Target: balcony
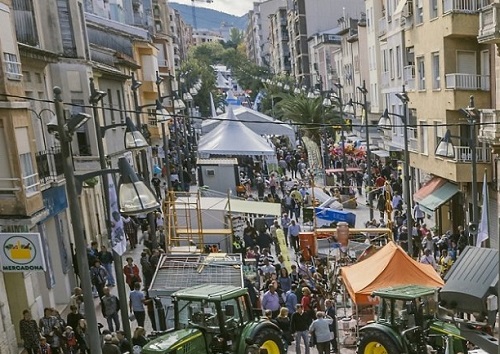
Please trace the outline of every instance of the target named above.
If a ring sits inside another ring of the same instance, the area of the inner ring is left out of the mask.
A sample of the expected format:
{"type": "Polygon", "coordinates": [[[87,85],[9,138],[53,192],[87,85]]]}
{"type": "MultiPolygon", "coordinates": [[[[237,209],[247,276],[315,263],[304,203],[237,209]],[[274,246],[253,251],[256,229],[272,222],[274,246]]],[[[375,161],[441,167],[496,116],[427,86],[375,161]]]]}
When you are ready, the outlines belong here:
{"type": "Polygon", "coordinates": [[[379,19],[378,28],[378,35],[379,37],[384,36],[387,32],[387,22],[385,17],[383,17],[379,19]]]}
{"type": "Polygon", "coordinates": [[[475,90],[490,91],[490,79],[489,75],[479,75],[460,73],[453,73],[451,74],[446,74],[445,77],[446,85],[446,89],[465,90],[475,90]]]}
{"type": "Polygon", "coordinates": [[[446,13],[451,12],[460,13],[473,14],[478,12],[482,8],[488,5],[491,0],[443,0],[443,12],[446,13]]]}
{"type": "Polygon", "coordinates": [[[478,140],[482,142],[489,143],[498,143],[500,136],[500,127],[497,127],[497,123],[499,120],[499,111],[491,109],[484,109],[480,111],[480,125],[478,135],[478,140]]]}
{"type": "Polygon", "coordinates": [[[37,47],[39,44],[39,40],[36,26],[34,13],[31,1],[25,0],[16,0],[11,3],[14,9],[14,19],[15,23],[16,35],[18,41],[27,45],[37,47]]]}
{"type": "Polygon", "coordinates": [[[39,179],[41,184],[48,184],[48,183],[61,181],[64,177],[63,176],[64,173],[63,168],[63,159],[62,154],[59,148],[53,148],[49,150],[36,152],[35,155],[36,160],[39,179]]]}
{"type": "MultiPolygon", "coordinates": [[[[455,157],[453,160],[458,163],[472,163],[472,149],[467,146],[454,146],[455,153],[455,157]]],[[[490,151],[484,147],[476,147],[476,153],[477,163],[489,163],[491,155],[490,151]]]]}
{"type": "Polygon", "coordinates": [[[408,65],[403,68],[403,76],[406,87],[409,91],[414,91],[415,89],[415,66],[413,65],[408,65]]]}
{"type": "Polygon", "coordinates": [[[500,43],[500,3],[494,3],[480,10],[479,25],[478,41],[479,43],[490,44],[500,43]]]}

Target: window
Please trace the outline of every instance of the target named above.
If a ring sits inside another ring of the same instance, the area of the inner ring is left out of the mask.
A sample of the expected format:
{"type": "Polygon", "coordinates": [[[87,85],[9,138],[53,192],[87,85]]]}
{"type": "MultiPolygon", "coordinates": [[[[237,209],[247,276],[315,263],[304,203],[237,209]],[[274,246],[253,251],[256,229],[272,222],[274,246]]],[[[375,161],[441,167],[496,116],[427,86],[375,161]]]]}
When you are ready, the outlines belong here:
{"type": "Polygon", "coordinates": [[[396,74],[398,79],[401,78],[402,69],[401,52],[401,48],[400,46],[396,46],[396,74]]]}
{"type": "Polygon", "coordinates": [[[390,77],[392,81],[394,78],[394,61],[393,48],[389,49],[389,67],[390,77]]]}
{"type": "Polygon", "coordinates": [[[423,0],[417,0],[416,9],[416,24],[420,24],[423,23],[423,0]]]}
{"type": "Polygon", "coordinates": [[[424,57],[418,57],[417,60],[418,81],[418,90],[424,90],[426,89],[425,84],[425,72],[424,57]]]}
{"type": "Polygon", "coordinates": [[[432,54],[432,71],[433,87],[431,88],[435,89],[433,90],[440,89],[440,75],[439,58],[439,54],[440,53],[436,52],[432,54]]]}
{"type": "Polygon", "coordinates": [[[31,153],[27,152],[20,155],[20,163],[22,175],[23,183],[25,190],[27,195],[32,194],[37,192],[37,185],[38,185],[36,172],[34,170],[31,153]]]}
{"type": "Polygon", "coordinates": [[[21,64],[18,60],[16,54],[15,54],[4,52],[4,56],[5,70],[8,79],[13,80],[21,80],[22,76],[21,68],[21,64]]]}
{"type": "Polygon", "coordinates": [[[439,121],[434,121],[435,135],[435,146],[436,148],[443,137],[444,136],[445,126],[441,125],[443,123],[439,121]]]}
{"type": "Polygon", "coordinates": [[[437,17],[438,15],[438,0],[429,0],[430,4],[430,18],[432,19],[437,17]]]}

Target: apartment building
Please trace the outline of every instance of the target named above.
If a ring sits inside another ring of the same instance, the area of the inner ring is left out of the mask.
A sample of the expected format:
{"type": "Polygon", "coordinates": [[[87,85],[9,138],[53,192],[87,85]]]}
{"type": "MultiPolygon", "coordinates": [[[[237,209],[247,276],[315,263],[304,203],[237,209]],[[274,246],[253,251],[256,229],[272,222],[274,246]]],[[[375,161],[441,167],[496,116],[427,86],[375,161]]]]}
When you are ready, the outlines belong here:
{"type": "MultiPolygon", "coordinates": [[[[472,136],[478,134],[478,126],[473,133],[459,109],[469,106],[469,97],[473,95],[477,109],[491,108],[491,48],[488,44],[478,43],[479,10],[487,1],[442,1],[432,0],[429,7],[422,1],[399,1],[393,13],[400,13],[399,21],[396,14],[391,20],[404,28],[404,51],[389,53],[389,66],[384,68],[382,75],[387,72],[390,78],[382,78],[382,83],[395,77],[403,76],[403,71],[407,73],[406,81],[409,100],[409,141],[402,144],[409,144],[414,197],[430,215],[434,215],[441,232],[464,225],[464,220],[471,220],[472,199],[471,192],[472,175],[471,170],[472,151],[470,145],[472,136]],[[454,149],[453,154],[446,158],[436,156],[435,149],[448,130],[454,149]],[[431,193],[440,197],[431,204],[424,203],[425,198],[431,193]],[[426,182],[434,184],[436,188],[418,189],[426,182]],[[399,59],[399,55],[403,55],[403,60],[399,59]]],[[[492,177],[491,170],[491,153],[487,143],[481,141],[476,148],[477,162],[477,181],[482,181],[485,169],[490,182],[492,177]]],[[[392,101],[387,100],[389,112],[403,113],[399,108],[390,106],[392,101]]],[[[394,130],[403,129],[400,123],[392,129],[393,138],[403,134],[394,130]]],[[[392,15],[388,8],[385,16],[392,15]]]]}
{"type": "Polygon", "coordinates": [[[191,43],[195,46],[207,43],[216,42],[221,42],[225,39],[219,34],[221,33],[214,31],[206,29],[193,29],[193,33],[192,38],[193,43],[191,43]]]}
{"type": "Polygon", "coordinates": [[[491,106],[488,108],[483,108],[480,112],[478,135],[478,139],[482,144],[486,144],[491,150],[492,154],[491,163],[491,181],[489,185],[489,219],[491,246],[499,248],[499,239],[498,241],[500,219],[498,216],[498,210],[500,210],[500,199],[499,194],[500,186],[499,182],[500,166],[498,162],[500,151],[500,128],[498,124],[500,108],[500,89],[499,85],[500,61],[498,50],[498,46],[500,43],[500,3],[496,1],[489,5],[485,6],[480,9],[480,14],[478,38],[478,42],[484,45],[489,45],[490,58],[491,64],[490,66],[492,75],[490,76],[491,90],[491,106]]]}
{"type": "Polygon", "coordinates": [[[289,34],[287,26],[287,13],[286,6],[282,6],[273,14],[269,16],[270,34],[269,38],[270,44],[270,58],[269,63],[271,72],[278,75],[283,74],[290,74],[291,68],[291,60],[289,44],[289,34]]]}
{"type": "Polygon", "coordinates": [[[357,0],[319,0],[315,1],[297,0],[287,0],[288,22],[288,28],[290,40],[290,48],[292,60],[291,67],[292,75],[296,77],[303,85],[309,86],[311,82],[311,68],[309,54],[308,40],[310,36],[326,31],[335,27],[337,19],[349,16],[356,17],[364,11],[364,2],[357,0]]]}

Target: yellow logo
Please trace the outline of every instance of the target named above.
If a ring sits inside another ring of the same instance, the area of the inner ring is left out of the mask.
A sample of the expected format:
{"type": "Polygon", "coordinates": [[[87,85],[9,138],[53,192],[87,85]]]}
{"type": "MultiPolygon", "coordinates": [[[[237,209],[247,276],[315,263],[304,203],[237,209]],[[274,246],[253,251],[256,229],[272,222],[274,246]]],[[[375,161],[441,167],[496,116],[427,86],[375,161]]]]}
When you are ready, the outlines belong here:
{"type": "Polygon", "coordinates": [[[30,262],[35,258],[36,254],[36,248],[32,242],[32,241],[27,238],[20,236],[14,236],[6,240],[4,244],[3,250],[8,259],[13,262],[17,264],[26,264],[30,262]]]}

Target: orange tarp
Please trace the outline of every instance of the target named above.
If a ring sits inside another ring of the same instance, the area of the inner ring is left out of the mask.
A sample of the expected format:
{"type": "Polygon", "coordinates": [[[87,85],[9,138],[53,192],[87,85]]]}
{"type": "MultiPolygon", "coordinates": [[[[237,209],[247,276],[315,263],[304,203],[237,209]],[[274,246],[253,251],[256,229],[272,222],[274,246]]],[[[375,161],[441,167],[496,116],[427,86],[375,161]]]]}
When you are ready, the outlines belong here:
{"type": "Polygon", "coordinates": [[[390,242],[376,253],[368,258],[353,265],[340,268],[340,272],[342,279],[351,298],[357,304],[368,304],[376,301],[369,296],[376,290],[401,285],[419,285],[433,287],[441,287],[445,284],[441,278],[431,265],[423,264],[416,261],[409,257],[401,247],[397,246],[394,242],[390,242]]]}

